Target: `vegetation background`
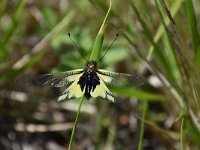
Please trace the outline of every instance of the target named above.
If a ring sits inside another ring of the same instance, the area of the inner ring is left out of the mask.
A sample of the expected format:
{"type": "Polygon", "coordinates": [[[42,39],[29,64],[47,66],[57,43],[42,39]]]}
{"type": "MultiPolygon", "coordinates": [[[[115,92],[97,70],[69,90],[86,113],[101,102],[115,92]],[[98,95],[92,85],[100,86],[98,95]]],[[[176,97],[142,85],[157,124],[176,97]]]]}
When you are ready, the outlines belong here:
{"type": "MultiPolygon", "coordinates": [[[[146,80],[142,87],[131,89],[112,89],[118,96],[117,102],[99,101],[94,100],[84,101],[79,118],[72,149],[128,149],[151,149],[155,150],[174,149],[200,149],[200,122],[199,118],[200,112],[200,37],[199,33],[200,27],[200,0],[151,0],[122,0],[114,0],[101,53],[101,56],[119,32],[119,37],[112,48],[99,64],[99,68],[103,68],[108,70],[133,74],[137,72],[146,80]]],[[[67,149],[70,140],[71,132],[79,104],[79,100],[74,100],[57,103],[56,98],[63,89],[42,87],[35,83],[35,79],[41,74],[52,72],[60,72],[73,69],[84,68],[85,63],[67,36],[69,32],[80,48],[85,57],[89,58],[95,38],[108,8],[109,2],[105,0],[30,0],[0,0],[0,149],[7,149],[20,150],[35,149],[60,150],[67,149]]]]}

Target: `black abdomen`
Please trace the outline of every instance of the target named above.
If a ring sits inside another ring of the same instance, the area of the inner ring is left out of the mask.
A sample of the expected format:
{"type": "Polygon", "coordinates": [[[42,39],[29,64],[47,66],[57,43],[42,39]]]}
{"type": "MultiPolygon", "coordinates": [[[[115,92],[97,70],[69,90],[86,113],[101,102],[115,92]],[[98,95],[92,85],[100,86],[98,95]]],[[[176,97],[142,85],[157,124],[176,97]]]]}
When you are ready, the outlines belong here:
{"type": "Polygon", "coordinates": [[[80,86],[82,91],[84,91],[85,88],[85,92],[84,94],[87,99],[89,99],[91,97],[90,92],[95,90],[96,86],[100,84],[100,80],[99,77],[98,77],[96,72],[88,69],[89,70],[86,70],[80,78],[78,82],[78,83],[80,86]]]}

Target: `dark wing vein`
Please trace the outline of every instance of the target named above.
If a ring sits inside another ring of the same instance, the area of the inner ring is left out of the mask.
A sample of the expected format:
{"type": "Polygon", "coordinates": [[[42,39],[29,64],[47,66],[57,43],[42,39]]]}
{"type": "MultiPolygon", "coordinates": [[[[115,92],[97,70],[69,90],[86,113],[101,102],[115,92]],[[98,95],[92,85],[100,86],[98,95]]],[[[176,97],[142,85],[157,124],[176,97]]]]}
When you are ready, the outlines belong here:
{"type": "Polygon", "coordinates": [[[142,77],[139,76],[135,74],[133,75],[122,73],[110,72],[105,70],[99,69],[98,72],[100,74],[111,78],[111,81],[107,82],[105,82],[108,86],[122,88],[124,87],[127,88],[138,86],[142,84],[143,82],[143,81],[142,77]]]}
{"type": "Polygon", "coordinates": [[[83,72],[83,69],[76,69],[78,70],[73,70],[64,72],[51,74],[47,74],[39,76],[36,80],[37,83],[42,85],[46,85],[46,84],[51,86],[52,87],[61,87],[65,85],[67,85],[68,86],[71,82],[72,84],[73,80],[69,80],[69,77],[71,77],[75,75],[77,75],[83,72]]]}

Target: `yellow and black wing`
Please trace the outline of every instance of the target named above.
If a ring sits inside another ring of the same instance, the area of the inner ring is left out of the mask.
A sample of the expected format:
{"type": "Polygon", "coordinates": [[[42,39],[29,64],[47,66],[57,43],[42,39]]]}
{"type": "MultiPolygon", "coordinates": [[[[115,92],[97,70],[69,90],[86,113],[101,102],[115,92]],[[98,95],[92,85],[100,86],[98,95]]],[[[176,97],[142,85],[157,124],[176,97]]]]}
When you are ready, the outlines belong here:
{"type": "Polygon", "coordinates": [[[37,83],[40,84],[44,85],[48,85],[52,87],[61,87],[65,85],[67,86],[74,81],[79,74],[83,73],[83,69],[75,69],[77,70],[73,70],[59,73],[47,74],[39,76],[36,80],[37,83]]]}
{"type": "Polygon", "coordinates": [[[116,97],[115,99],[115,97],[110,91],[105,84],[104,79],[100,76],[98,75],[100,74],[97,74],[99,78],[100,84],[96,86],[95,90],[90,92],[90,93],[93,98],[100,99],[100,98],[109,100],[110,101],[115,102],[116,97]]]}
{"type": "Polygon", "coordinates": [[[67,99],[79,98],[83,96],[84,95],[84,91],[82,91],[80,85],[78,83],[79,80],[82,75],[82,74],[83,73],[79,74],[75,77],[73,82],[69,85],[67,89],[63,91],[63,93],[59,96],[58,101],[61,101],[67,99]]]}
{"type": "Polygon", "coordinates": [[[67,87],[59,97],[58,100],[59,101],[66,99],[78,98],[82,96],[84,94],[81,90],[79,85],[77,83],[82,75],[84,71],[83,69],[75,69],[77,70],[73,70],[59,73],[51,74],[47,74],[40,76],[37,80],[38,83],[41,84],[45,84],[49,85],[53,87],[60,87],[65,86],[67,87]]]}
{"type": "Polygon", "coordinates": [[[95,98],[99,98],[108,99],[110,101],[114,102],[116,98],[115,97],[110,91],[107,87],[108,86],[121,88],[125,88],[138,86],[142,84],[143,83],[143,79],[137,75],[133,75],[121,73],[112,72],[101,69],[100,68],[97,72],[97,74],[100,80],[100,83],[92,93],[91,91],[91,96],[95,98]]]}
{"type": "Polygon", "coordinates": [[[123,73],[119,73],[107,71],[102,69],[99,69],[98,71],[98,75],[106,84],[107,85],[112,87],[125,88],[133,87],[141,85],[143,83],[143,79],[139,76],[135,74],[133,75],[123,73]]]}

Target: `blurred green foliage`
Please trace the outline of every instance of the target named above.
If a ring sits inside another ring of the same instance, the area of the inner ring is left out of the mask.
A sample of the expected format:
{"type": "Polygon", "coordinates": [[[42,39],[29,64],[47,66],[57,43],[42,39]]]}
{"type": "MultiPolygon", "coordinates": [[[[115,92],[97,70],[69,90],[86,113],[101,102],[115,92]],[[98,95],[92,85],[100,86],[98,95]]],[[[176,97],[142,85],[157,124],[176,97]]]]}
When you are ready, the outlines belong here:
{"type": "MultiPolygon", "coordinates": [[[[175,143],[182,144],[181,148],[199,149],[200,127],[199,123],[200,103],[200,76],[199,72],[200,62],[200,46],[199,15],[200,0],[194,0],[160,0],[148,1],[124,0],[126,1],[114,0],[100,55],[102,56],[115,37],[116,33],[121,34],[112,48],[98,65],[108,70],[133,74],[137,71],[146,81],[143,86],[136,89],[112,89],[119,97],[117,103],[111,104],[105,101],[86,101],[83,106],[91,105],[98,110],[91,115],[86,110],[80,118],[75,141],[85,148],[92,146],[101,149],[109,148],[118,149],[135,149],[140,138],[139,148],[150,149],[162,148],[169,149],[178,149],[175,143]],[[141,124],[141,118],[136,112],[143,114],[141,124]],[[90,141],[84,146],[84,140],[90,141]],[[142,143],[143,138],[148,143],[142,143]],[[133,116],[137,116],[135,121],[133,116]]],[[[63,110],[62,106],[67,102],[57,104],[53,99],[60,94],[60,89],[51,89],[47,87],[39,87],[33,81],[39,74],[51,72],[60,72],[73,69],[84,68],[86,62],[81,58],[80,53],[89,60],[92,47],[96,36],[108,8],[108,2],[101,0],[85,0],[77,1],[67,0],[49,1],[14,0],[10,1],[0,0],[0,117],[5,119],[0,119],[1,129],[6,135],[13,130],[17,136],[19,132],[15,125],[20,122],[28,125],[29,123],[50,125],[57,122],[53,116],[57,111],[64,116],[62,122],[74,122],[75,114],[71,109],[63,110]],[[78,52],[68,37],[68,32],[77,44],[80,52],[78,52]],[[13,96],[13,92],[22,92],[25,96],[13,96]],[[38,113],[43,115],[42,121],[35,117],[38,113]],[[13,120],[9,128],[4,128],[9,124],[9,120],[13,120]],[[20,101],[23,97],[27,101],[20,101]]],[[[58,133],[62,137],[67,137],[62,144],[63,148],[65,142],[69,144],[70,130],[58,133]]],[[[77,107],[77,101],[70,102],[77,107]]],[[[1,133],[0,138],[5,137],[1,133]]]]}

